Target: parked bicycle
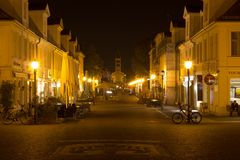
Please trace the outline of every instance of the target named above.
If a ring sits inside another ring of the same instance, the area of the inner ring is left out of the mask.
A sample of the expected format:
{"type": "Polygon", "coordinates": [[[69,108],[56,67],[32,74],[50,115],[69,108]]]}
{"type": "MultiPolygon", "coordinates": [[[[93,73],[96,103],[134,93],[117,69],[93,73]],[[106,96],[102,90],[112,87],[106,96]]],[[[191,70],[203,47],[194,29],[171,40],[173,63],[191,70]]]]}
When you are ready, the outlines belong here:
{"type": "Polygon", "coordinates": [[[199,124],[200,123],[202,119],[202,115],[196,110],[191,110],[188,118],[188,111],[184,109],[182,109],[182,105],[179,105],[180,110],[178,111],[180,112],[177,112],[173,113],[172,118],[173,123],[178,124],[182,123],[184,119],[185,120],[187,121],[185,122],[191,122],[195,124],[199,124]]]}
{"type": "Polygon", "coordinates": [[[22,124],[27,124],[29,122],[29,118],[27,112],[24,111],[22,107],[20,108],[22,109],[10,108],[6,108],[1,111],[1,117],[3,124],[8,125],[13,123],[14,122],[18,123],[20,122],[22,124]]]}

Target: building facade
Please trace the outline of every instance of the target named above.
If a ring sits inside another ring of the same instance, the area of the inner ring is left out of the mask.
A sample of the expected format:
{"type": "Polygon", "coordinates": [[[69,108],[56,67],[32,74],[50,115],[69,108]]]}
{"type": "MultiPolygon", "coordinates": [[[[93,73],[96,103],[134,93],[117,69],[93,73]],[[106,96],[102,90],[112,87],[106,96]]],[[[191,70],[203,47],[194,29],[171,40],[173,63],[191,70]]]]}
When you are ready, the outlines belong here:
{"type": "MultiPolygon", "coordinates": [[[[152,97],[156,98],[161,99],[163,100],[165,104],[169,104],[172,105],[176,103],[177,99],[177,68],[176,63],[177,57],[175,51],[175,45],[172,38],[171,33],[160,33],[158,34],[157,34],[154,40],[151,51],[149,52],[150,60],[150,90],[152,97]]],[[[177,35],[176,33],[175,36],[177,35]]]]}
{"type": "Polygon", "coordinates": [[[32,61],[39,61],[39,67],[36,72],[37,90],[38,102],[44,102],[46,98],[52,96],[61,98],[69,102],[74,102],[79,93],[83,91],[80,86],[82,86],[80,79],[83,79],[83,65],[84,55],[77,47],[78,43],[76,38],[74,39],[69,31],[68,36],[62,31],[64,30],[63,23],[61,18],[55,18],[51,16],[47,3],[40,3],[33,0],[8,0],[4,1],[0,1],[0,52],[0,82],[4,81],[8,81],[14,84],[15,87],[13,100],[19,102],[26,107],[30,105],[35,97],[33,89],[34,87],[34,75],[31,66],[32,61]]]}
{"type": "MultiPolygon", "coordinates": [[[[206,112],[218,115],[224,115],[228,114],[226,106],[234,100],[240,101],[239,97],[240,83],[240,53],[239,49],[240,17],[239,10],[240,3],[236,0],[221,0],[217,1],[211,0],[204,0],[202,3],[203,8],[198,12],[194,13],[188,12],[185,10],[184,17],[186,21],[186,41],[179,47],[181,51],[182,60],[190,60],[194,63],[190,73],[192,77],[191,98],[191,102],[196,108],[202,110],[203,106],[206,112]],[[195,20],[191,22],[191,17],[195,20]],[[193,28],[198,28],[198,30],[194,30],[193,28]]],[[[186,76],[185,72],[181,72],[182,77],[186,76]]],[[[185,70],[182,64],[182,71],[185,70]]]]}

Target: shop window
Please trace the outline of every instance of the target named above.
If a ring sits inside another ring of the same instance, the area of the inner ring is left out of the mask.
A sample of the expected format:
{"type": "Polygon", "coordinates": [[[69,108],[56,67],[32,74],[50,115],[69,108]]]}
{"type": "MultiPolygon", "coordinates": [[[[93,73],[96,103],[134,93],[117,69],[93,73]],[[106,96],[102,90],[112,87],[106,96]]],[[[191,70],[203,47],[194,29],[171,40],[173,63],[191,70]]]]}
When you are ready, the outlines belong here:
{"type": "Polygon", "coordinates": [[[230,92],[230,101],[237,100],[238,103],[240,103],[240,79],[232,79],[230,82],[230,87],[231,85],[230,92]]]}

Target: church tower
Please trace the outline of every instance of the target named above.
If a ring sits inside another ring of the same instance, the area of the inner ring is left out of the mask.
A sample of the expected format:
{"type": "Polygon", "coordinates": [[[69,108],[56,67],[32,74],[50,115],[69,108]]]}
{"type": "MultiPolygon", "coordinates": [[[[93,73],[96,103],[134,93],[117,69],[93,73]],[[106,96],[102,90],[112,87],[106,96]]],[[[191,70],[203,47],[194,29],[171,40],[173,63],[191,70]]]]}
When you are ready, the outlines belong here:
{"type": "Polygon", "coordinates": [[[115,71],[116,72],[112,73],[112,77],[111,75],[113,83],[115,83],[122,84],[124,81],[124,73],[121,72],[121,60],[120,56],[121,57],[119,52],[117,52],[115,60],[115,71]]]}
{"type": "Polygon", "coordinates": [[[121,58],[115,58],[115,72],[121,72],[121,58]]]}

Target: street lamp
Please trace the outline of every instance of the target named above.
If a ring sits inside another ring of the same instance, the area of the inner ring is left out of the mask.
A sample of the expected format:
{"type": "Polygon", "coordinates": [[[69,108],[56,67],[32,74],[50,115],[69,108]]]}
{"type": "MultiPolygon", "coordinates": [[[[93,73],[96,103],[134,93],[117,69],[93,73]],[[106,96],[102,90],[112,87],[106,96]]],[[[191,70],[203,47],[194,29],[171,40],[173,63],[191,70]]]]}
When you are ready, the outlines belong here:
{"type": "Polygon", "coordinates": [[[190,107],[190,96],[189,98],[190,94],[189,93],[190,79],[189,71],[192,66],[192,61],[185,61],[185,67],[187,70],[188,81],[187,82],[187,91],[188,97],[187,95],[188,101],[187,100],[188,104],[187,102],[187,107],[188,115],[187,113],[188,118],[188,122],[190,122],[190,109],[189,111],[190,107]]]}
{"type": "Polygon", "coordinates": [[[31,66],[34,71],[34,92],[33,90],[34,98],[34,123],[36,124],[37,119],[36,115],[37,117],[36,103],[37,105],[37,86],[36,73],[39,66],[39,62],[35,61],[34,60],[31,64],[31,66]]]}

